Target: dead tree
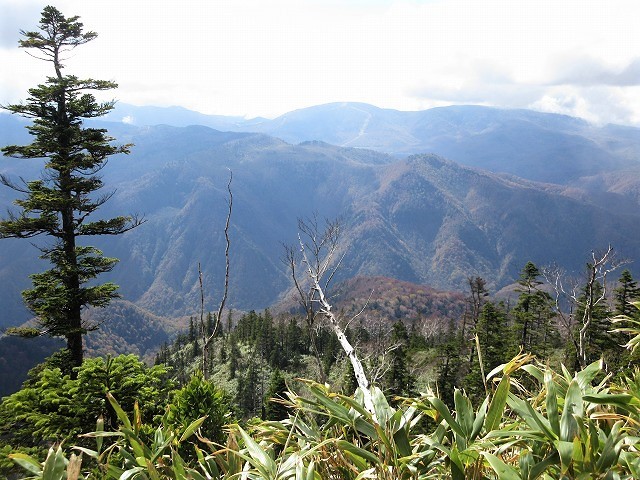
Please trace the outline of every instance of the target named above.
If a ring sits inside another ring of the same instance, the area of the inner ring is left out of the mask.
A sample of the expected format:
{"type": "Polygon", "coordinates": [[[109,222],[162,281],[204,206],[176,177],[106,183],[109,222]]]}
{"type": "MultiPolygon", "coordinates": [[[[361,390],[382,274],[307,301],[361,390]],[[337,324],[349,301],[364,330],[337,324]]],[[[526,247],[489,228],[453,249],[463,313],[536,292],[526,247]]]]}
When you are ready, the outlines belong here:
{"type": "Polygon", "coordinates": [[[610,244],[604,252],[591,251],[591,259],[586,265],[586,283],[568,279],[563,270],[557,267],[550,267],[543,269],[542,274],[554,291],[554,310],[562,326],[567,332],[576,350],[576,362],[582,368],[587,367],[588,332],[593,323],[593,315],[596,308],[607,301],[608,288],[607,277],[627,261],[615,259],[614,250],[610,244]],[[582,310],[581,318],[576,318],[576,312],[582,310]],[[573,332],[577,330],[577,335],[573,332]]]}
{"type": "MultiPolygon", "coordinates": [[[[304,313],[304,317],[309,336],[310,347],[316,362],[320,382],[325,384],[327,377],[316,341],[317,317],[320,313],[317,309],[317,291],[303,269],[302,275],[298,268],[301,261],[301,247],[284,245],[285,254],[283,260],[290,273],[295,287],[297,300],[304,313]]],[[[320,262],[325,252],[333,254],[338,246],[340,227],[339,221],[327,222],[322,232],[316,213],[308,219],[298,219],[299,239],[303,237],[308,240],[304,243],[309,256],[314,259],[314,267],[318,270],[320,266],[320,262]]]]}
{"type": "Polygon", "coordinates": [[[229,179],[227,184],[228,200],[228,208],[224,230],[225,242],[225,269],[223,293],[215,318],[215,322],[211,332],[207,331],[204,321],[204,290],[202,280],[202,273],[199,264],[198,266],[199,280],[201,297],[200,324],[203,344],[202,351],[202,372],[205,379],[209,378],[209,367],[208,363],[209,353],[209,348],[219,329],[223,311],[225,307],[228,295],[230,264],[230,242],[229,231],[233,205],[233,196],[231,186],[233,175],[231,169],[229,172],[229,179]]]}
{"type": "Polygon", "coordinates": [[[294,276],[294,282],[301,297],[301,302],[306,302],[319,314],[328,321],[341,346],[351,363],[357,383],[363,394],[365,408],[375,416],[370,385],[363,366],[354,348],[346,337],[343,329],[338,318],[334,312],[325,292],[341,263],[343,257],[336,259],[341,226],[339,221],[327,222],[324,231],[320,231],[316,215],[309,222],[300,221],[298,239],[300,255],[300,260],[306,272],[306,283],[309,288],[304,288],[301,280],[294,276]]]}

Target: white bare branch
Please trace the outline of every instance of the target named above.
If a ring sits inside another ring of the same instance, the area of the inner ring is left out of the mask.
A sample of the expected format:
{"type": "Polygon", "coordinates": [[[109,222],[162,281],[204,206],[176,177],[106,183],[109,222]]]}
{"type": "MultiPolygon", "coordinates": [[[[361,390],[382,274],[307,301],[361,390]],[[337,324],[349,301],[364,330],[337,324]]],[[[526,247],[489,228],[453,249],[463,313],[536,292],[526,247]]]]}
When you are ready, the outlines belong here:
{"type": "MultiPolygon", "coordinates": [[[[328,301],[322,286],[323,277],[327,272],[331,263],[330,261],[337,247],[337,223],[330,224],[322,237],[318,237],[316,229],[310,236],[308,231],[302,231],[310,237],[311,245],[305,244],[300,233],[298,237],[303,264],[306,266],[307,275],[310,281],[312,290],[316,293],[314,300],[318,305],[319,311],[329,322],[340,344],[351,363],[357,383],[363,394],[365,408],[375,417],[375,413],[369,381],[367,377],[362,363],[356,353],[354,348],[346,337],[337,318],[332,310],[332,306],[328,301]],[[326,255],[322,256],[324,246],[328,249],[326,255]],[[307,254],[307,249],[311,249],[311,260],[307,254]]],[[[336,272],[331,272],[331,276],[336,272]]]]}

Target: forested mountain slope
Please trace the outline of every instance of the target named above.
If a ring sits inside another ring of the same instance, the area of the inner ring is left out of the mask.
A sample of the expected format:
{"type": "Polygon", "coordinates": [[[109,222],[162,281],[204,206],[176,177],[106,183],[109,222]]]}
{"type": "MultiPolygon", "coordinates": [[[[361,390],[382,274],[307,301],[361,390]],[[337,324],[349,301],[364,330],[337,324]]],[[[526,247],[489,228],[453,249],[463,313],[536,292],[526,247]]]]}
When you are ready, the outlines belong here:
{"type": "MultiPolygon", "coordinates": [[[[117,238],[97,239],[93,243],[121,261],[111,275],[126,300],[159,316],[185,316],[199,310],[198,262],[202,266],[207,309],[214,309],[221,295],[224,267],[224,222],[227,209],[227,183],[232,170],[233,211],[231,231],[231,281],[228,307],[239,309],[261,309],[276,302],[291,285],[282,257],[282,243],[296,243],[297,218],[317,212],[320,217],[341,217],[344,224],[343,246],[346,256],[336,281],[361,275],[382,275],[448,289],[463,289],[469,275],[481,275],[495,288],[512,282],[528,259],[540,265],[556,261],[570,270],[580,271],[590,250],[612,243],[624,257],[637,258],[640,251],[640,225],[635,215],[614,212],[585,199],[567,197],[565,187],[552,186],[465,167],[436,155],[420,155],[402,159],[368,150],[334,146],[319,142],[306,142],[296,146],[263,134],[223,132],[200,126],[182,127],[139,127],[121,124],[106,125],[120,141],[136,143],[130,155],[113,159],[104,171],[105,184],[116,193],[104,207],[105,218],[113,212],[136,212],[146,215],[146,224],[117,238]]],[[[29,285],[27,274],[43,270],[34,259],[39,252],[27,242],[0,241],[0,280],[5,287],[0,294],[1,326],[21,323],[29,316],[21,304],[20,291],[29,285]]],[[[16,177],[29,168],[23,176],[30,179],[39,166],[4,158],[1,170],[16,177]]],[[[8,207],[16,192],[0,189],[1,207],[8,207]]],[[[13,127],[4,129],[1,141],[24,126],[15,120],[13,127]]],[[[612,193],[623,204],[627,198],[612,193]]]]}
{"type": "Polygon", "coordinates": [[[434,153],[462,164],[497,172],[509,173],[532,180],[565,184],[578,182],[584,177],[637,166],[640,159],[640,128],[613,125],[597,126],[580,119],[562,115],[523,110],[512,110],[470,105],[442,107],[422,111],[408,112],[385,109],[362,103],[333,103],[293,111],[274,119],[240,119],[236,117],[207,116],[182,109],[163,109],[119,105],[109,118],[117,122],[124,118],[139,125],[163,123],[179,126],[199,124],[222,130],[265,133],[295,144],[310,140],[319,140],[341,146],[371,149],[396,155],[434,153]]]}

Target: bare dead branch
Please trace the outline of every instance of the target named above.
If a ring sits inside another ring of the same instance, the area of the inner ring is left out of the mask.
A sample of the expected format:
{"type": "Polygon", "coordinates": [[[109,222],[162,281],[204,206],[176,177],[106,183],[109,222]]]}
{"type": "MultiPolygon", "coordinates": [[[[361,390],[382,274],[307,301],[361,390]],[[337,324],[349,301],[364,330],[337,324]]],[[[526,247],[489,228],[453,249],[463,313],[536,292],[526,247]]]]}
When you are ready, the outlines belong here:
{"type": "MultiPolygon", "coordinates": [[[[224,308],[228,297],[228,293],[230,270],[230,243],[229,230],[233,207],[233,196],[231,186],[233,174],[229,168],[229,179],[227,184],[228,200],[228,207],[224,230],[225,240],[225,272],[223,293],[216,316],[212,332],[210,333],[203,327],[202,372],[205,379],[208,379],[208,367],[207,363],[208,359],[209,347],[218,332],[224,308]]],[[[202,284],[202,277],[199,265],[199,272],[201,295],[201,324],[204,313],[204,296],[202,284]]]]}

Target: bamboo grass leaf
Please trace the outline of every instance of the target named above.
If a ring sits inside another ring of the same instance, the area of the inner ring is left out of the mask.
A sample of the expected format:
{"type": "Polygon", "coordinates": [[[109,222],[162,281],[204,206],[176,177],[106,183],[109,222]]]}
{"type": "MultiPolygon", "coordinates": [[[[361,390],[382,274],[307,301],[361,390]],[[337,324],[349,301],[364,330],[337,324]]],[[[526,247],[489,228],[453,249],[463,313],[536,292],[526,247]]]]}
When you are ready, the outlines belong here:
{"type": "Polygon", "coordinates": [[[436,410],[438,413],[454,433],[463,437],[465,436],[464,430],[461,427],[451,414],[447,406],[438,398],[434,396],[428,396],[428,400],[436,410]]]}
{"type": "Polygon", "coordinates": [[[345,440],[339,440],[335,443],[340,449],[352,455],[354,455],[374,466],[380,464],[380,459],[375,455],[371,452],[367,450],[357,446],[345,440]]]}
{"type": "Polygon", "coordinates": [[[38,461],[34,459],[30,456],[26,454],[20,453],[13,453],[8,455],[13,461],[28,471],[37,475],[41,474],[42,470],[42,465],[38,461]]]}
{"type": "Polygon", "coordinates": [[[125,471],[120,475],[119,480],[127,480],[144,471],[146,469],[143,467],[137,466],[125,471]]]}
{"type": "Polygon", "coordinates": [[[194,421],[187,427],[182,435],[179,440],[180,444],[186,440],[194,434],[196,430],[198,430],[204,421],[206,420],[207,416],[204,416],[194,421]]]}
{"type": "Polygon", "coordinates": [[[495,392],[490,404],[485,421],[485,431],[490,432],[497,429],[503,416],[504,410],[509,392],[510,386],[510,377],[506,375],[502,377],[502,378],[495,392]]]}
{"type": "Polygon", "coordinates": [[[557,391],[555,383],[552,374],[548,369],[544,373],[544,383],[546,391],[545,403],[547,415],[551,429],[558,438],[560,437],[560,424],[558,412],[557,391]]]}
{"type": "Polygon", "coordinates": [[[276,475],[277,467],[273,459],[264,451],[260,445],[256,442],[238,425],[238,430],[252,459],[255,460],[252,463],[255,467],[262,471],[268,472],[271,476],[265,478],[271,478],[276,475]]]}
{"type": "Polygon", "coordinates": [[[556,442],[556,448],[558,452],[560,460],[561,469],[561,473],[566,474],[571,464],[572,460],[574,447],[572,442],[560,440],[556,442]]]}
{"type": "Polygon", "coordinates": [[[115,411],[118,418],[128,430],[133,430],[131,423],[128,417],[124,411],[116,400],[109,391],[106,395],[109,402],[115,411]]]}
{"type": "Polygon", "coordinates": [[[603,368],[603,360],[601,359],[588,365],[583,369],[575,374],[575,379],[582,390],[589,386],[594,379],[597,375],[603,368]]]}
{"type": "Polygon", "coordinates": [[[578,424],[575,417],[582,417],[583,413],[583,405],[581,388],[577,379],[573,379],[570,384],[565,396],[563,409],[560,421],[560,440],[570,442],[578,435],[578,424]]]}
{"type": "Polygon", "coordinates": [[[66,478],[65,469],[67,462],[66,458],[65,458],[60,444],[54,452],[53,447],[51,447],[45,461],[42,473],[43,479],[50,480],[61,480],[62,478],[66,478]]]}
{"type": "Polygon", "coordinates": [[[489,463],[491,467],[496,473],[500,480],[522,480],[522,479],[515,469],[496,456],[488,452],[482,451],[481,454],[486,458],[489,463]]]}
{"type": "Polygon", "coordinates": [[[474,414],[471,402],[458,388],[454,392],[454,401],[456,412],[456,419],[463,432],[463,436],[466,440],[470,439],[473,430],[474,414]]]}

